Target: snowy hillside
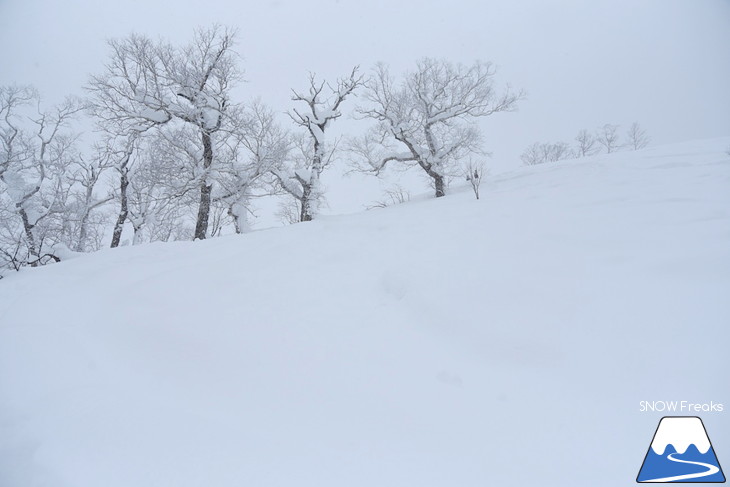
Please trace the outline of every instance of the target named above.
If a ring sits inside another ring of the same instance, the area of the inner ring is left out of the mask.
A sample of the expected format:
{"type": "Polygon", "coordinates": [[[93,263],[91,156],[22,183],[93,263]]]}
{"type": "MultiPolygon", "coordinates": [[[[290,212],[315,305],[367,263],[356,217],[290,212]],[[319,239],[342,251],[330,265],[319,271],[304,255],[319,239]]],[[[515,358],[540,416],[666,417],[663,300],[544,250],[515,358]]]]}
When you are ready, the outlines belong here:
{"type": "MultiPolygon", "coordinates": [[[[0,487],[292,486],[337,487],[536,485],[545,486],[613,486],[633,483],[662,412],[639,412],[639,401],[673,400],[730,403],[727,383],[730,370],[730,158],[728,137],[520,169],[485,181],[479,202],[465,187],[453,187],[450,196],[233,237],[113,249],[0,279],[0,487]]],[[[730,464],[730,420],[727,412],[701,415],[721,464],[730,464]]]]}

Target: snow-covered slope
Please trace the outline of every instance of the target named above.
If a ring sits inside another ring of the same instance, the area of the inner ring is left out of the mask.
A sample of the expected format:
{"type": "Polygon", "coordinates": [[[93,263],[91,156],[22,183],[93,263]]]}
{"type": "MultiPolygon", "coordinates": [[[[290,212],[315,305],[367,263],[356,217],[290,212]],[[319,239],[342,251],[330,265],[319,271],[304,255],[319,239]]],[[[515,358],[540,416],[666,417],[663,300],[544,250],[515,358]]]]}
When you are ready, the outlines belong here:
{"type": "MultiPolygon", "coordinates": [[[[457,187],[450,196],[245,235],[192,243],[158,244],[110,250],[0,280],[0,483],[3,487],[292,486],[467,486],[504,485],[609,486],[632,484],[662,413],[639,413],[639,400],[730,401],[727,384],[730,367],[730,172],[729,139],[694,142],[522,169],[484,182],[481,201],[457,187]]],[[[721,463],[730,453],[730,423],[727,412],[702,415],[721,463]]]]}

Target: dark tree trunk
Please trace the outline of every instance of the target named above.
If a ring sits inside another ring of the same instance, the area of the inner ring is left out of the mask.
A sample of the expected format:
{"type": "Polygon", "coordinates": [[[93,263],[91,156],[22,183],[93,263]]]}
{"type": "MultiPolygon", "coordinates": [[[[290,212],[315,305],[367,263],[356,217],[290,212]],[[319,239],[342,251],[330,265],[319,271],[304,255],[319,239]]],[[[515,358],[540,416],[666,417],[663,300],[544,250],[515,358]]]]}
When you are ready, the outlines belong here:
{"type": "MultiPolygon", "coordinates": [[[[302,204],[300,221],[312,221],[315,215],[312,207],[312,203],[318,204],[318,201],[311,201],[320,197],[318,193],[313,194],[313,188],[319,188],[319,178],[322,171],[323,158],[322,147],[318,138],[313,133],[314,145],[314,155],[311,168],[311,172],[308,184],[303,185],[302,204]]],[[[323,135],[325,131],[326,127],[323,123],[319,128],[323,135]]]]}
{"type": "Polygon", "coordinates": [[[311,197],[311,185],[303,185],[303,188],[301,201],[300,222],[313,221],[313,216],[311,213],[310,203],[311,197]]]}
{"type": "Polygon", "coordinates": [[[210,132],[202,131],[203,155],[204,178],[201,184],[199,208],[194,236],[194,239],[205,239],[207,234],[211,200],[212,185],[208,184],[207,180],[208,170],[211,167],[213,159],[213,152],[210,132]]]}
{"type": "Polygon", "coordinates": [[[120,195],[121,203],[119,215],[114,227],[112,240],[111,244],[111,248],[115,248],[119,246],[123,230],[123,228],[128,216],[128,207],[127,190],[129,182],[126,164],[122,167],[120,182],[120,195]]]}
{"type": "MultiPolygon", "coordinates": [[[[444,177],[433,169],[431,164],[428,163],[421,158],[417,156],[416,160],[421,168],[432,178],[435,191],[435,197],[441,197],[445,196],[445,185],[446,185],[444,177]]],[[[415,156],[417,154],[415,149],[410,149],[415,156]]]]}
{"type": "Polygon", "coordinates": [[[204,183],[201,183],[200,200],[198,213],[194,236],[194,239],[205,239],[207,234],[210,209],[211,195],[212,186],[204,183]]]}
{"type": "Polygon", "coordinates": [[[22,220],[26,237],[29,252],[31,256],[36,257],[29,263],[33,267],[37,267],[39,264],[40,255],[37,246],[33,232],[34,225],[30,223],[27,213],[21,205],[18,210],[22,220]]]}
{"type": "Polygon", "coordinates": [[[434,181],[435,197],[441,197],[445,196],[445,184],[444,177],[436,174],[437,175],[431,175],[434,181]]]}

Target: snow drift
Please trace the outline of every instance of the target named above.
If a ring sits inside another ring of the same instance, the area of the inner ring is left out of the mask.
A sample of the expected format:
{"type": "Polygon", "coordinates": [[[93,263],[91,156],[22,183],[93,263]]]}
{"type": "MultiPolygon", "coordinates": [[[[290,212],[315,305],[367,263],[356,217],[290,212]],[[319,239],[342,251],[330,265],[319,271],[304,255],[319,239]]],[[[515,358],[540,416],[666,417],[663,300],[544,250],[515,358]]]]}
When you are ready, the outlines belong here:
{"type": "MultiPolygon", "coordinates": [[[[481,201],[456,186],[448,197],[204,242],[156,244],[110,250],[14,275],[0,281],[0,485],[69,487],[188,486],[353,486],[616,485],[633,482],[660,414],[639,413],[639,401],[670,397],[695,401],[728,402],[730,287],[730,138],[614,154],[523,169],[484,181],[481,201]]],[[[730,420],[722,413],[702,416],[721,462],[730,452],[730,420]]]]}

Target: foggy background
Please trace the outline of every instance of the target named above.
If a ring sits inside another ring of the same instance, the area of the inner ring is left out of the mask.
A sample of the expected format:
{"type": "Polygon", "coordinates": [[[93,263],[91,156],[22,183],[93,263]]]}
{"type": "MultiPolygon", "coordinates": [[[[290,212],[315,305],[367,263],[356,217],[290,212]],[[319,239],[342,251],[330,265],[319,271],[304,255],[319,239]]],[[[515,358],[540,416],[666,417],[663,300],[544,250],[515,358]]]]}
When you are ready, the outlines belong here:
{"type": "MultiPolygon", "coordinates": [[[[329,0],[252,2],[227,0],[158,2],[132,0],[121,2],[0,0],[0,84],[35,84],[48,104],[59,102],[67,94],[81,95],[89,74],[101,72],[108,55],[106,39],[136,32],[182,44],[190,40],[194,28],[217,22],[238,28],[238,51],[247,81],[235,90],[236,101],[259,97],[282,114],[280,121],[289,128],[294,128],[282,112],[293,107],[291,88],[305,89],[308,71],[333,81],[358,63],[366,73],[378,60],[388,63],[396,76],[413,67],[418,57],[429,56],[468,64],[479,58],[497,64],[497,84],[526,89],[528,96],[514,113],[498,113],[482,120],[486,150],[493,154],[488,164],[492,174],[520,166],[519,154],[532,142],[571,141],[581,128],[592,130],[607,123],[619,124],[621,135],[636,120],[646,129],[655,145],[730,134],[730,0],[516,1],[373,1],[329,0]]],[[[340,179],[347,168],[342,154],[337,165],[324,175],[329,206],[323,213],[356,212],[401,176],[391,173],[386,182],[357,176],[340,179]]],[[[343,106],[344,116],[333,125],[332,133],[361,134],[370,124],[350,117],[356,98],[343,106]]],[[[403,183],[413,194],[429,190],[417,173],[406,176],[403,183]]],[[[275,223],[266,216],[262,222],[275,223]]]]}

